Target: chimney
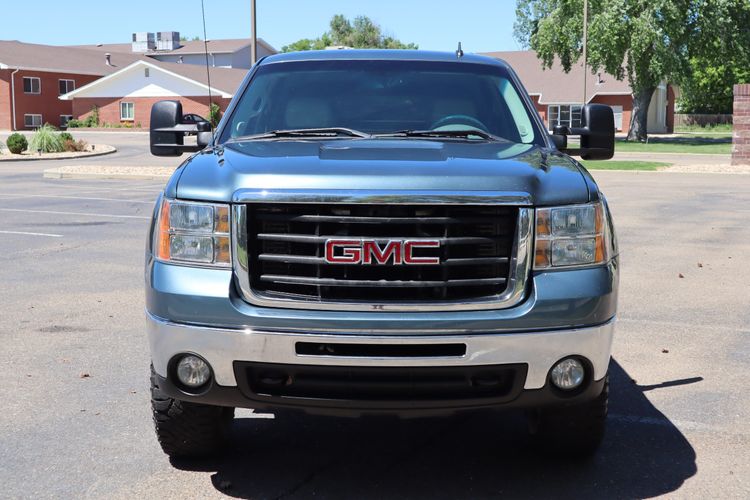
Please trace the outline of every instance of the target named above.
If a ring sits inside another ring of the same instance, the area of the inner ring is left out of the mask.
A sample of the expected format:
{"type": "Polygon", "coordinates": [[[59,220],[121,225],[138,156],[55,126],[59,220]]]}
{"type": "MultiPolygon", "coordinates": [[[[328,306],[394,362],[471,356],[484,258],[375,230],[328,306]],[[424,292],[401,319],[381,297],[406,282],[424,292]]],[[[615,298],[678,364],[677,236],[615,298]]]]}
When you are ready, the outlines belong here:
{"type": "Polygon", "coordinates": [[[105,62],[107,66],[112,66],[111,61],[111,54],[109,53],[105,53],[105,62]]]}

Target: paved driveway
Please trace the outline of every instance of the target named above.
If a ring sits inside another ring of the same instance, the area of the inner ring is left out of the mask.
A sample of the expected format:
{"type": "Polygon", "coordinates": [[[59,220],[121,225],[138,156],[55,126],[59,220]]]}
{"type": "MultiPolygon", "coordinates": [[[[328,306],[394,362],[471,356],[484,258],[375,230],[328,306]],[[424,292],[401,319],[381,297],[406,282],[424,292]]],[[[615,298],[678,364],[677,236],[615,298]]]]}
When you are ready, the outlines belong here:
{"type": "Polygon", "coordinates": [[[152,202],[160,186],[150,182],[42,180],[40,164],[0,164],[0,372],[5,377],[0,387],[0,497],[203,498],[225,495],[258,498],[441,498],[532,497],[629,498],[639,497],[746,498],[750,496],[750,429],[746,383],[750,367],[750,264],[750,176],[603,172],[596,174],[609,198],[618,225],[622,254],[622,281],[619,322],[611,371],[613,382],[609,431],[600,453],[590,463],[572,463],[566,456],[544,457],[529,448],[522,419],[517,415],[477,414],[444,419],[394,420],[344,420],[286,414],[257,416],[243,410],[234,424],[232,452],[221,459],[170,463],[157,447],[150,421],[147,380],[149,362],[143,316],[142,266],[144,239],[152,202]]]}

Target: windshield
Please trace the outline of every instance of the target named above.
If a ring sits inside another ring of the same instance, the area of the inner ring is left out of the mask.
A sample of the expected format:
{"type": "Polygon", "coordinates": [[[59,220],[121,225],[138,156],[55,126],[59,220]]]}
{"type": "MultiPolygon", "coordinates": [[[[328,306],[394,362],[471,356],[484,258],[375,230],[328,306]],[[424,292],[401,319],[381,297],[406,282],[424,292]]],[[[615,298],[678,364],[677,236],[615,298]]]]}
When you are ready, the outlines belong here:
{"type": "Polygon", "coordinates": [[[221,135],[221,143],[233,138],[286,130],[344,128],[368,134],[393,134],[406,131],[444,131],[446,136],[465,140],[492,137],[517,143],[541,143],[541,139],[527,108],[505,70],[498,66],[466,63],[378,60],[334,60],[275,63],[260,66],[238,103],[221,135]],[[462,131],[484,131],[483,136],[461,135],[462,131]]]}

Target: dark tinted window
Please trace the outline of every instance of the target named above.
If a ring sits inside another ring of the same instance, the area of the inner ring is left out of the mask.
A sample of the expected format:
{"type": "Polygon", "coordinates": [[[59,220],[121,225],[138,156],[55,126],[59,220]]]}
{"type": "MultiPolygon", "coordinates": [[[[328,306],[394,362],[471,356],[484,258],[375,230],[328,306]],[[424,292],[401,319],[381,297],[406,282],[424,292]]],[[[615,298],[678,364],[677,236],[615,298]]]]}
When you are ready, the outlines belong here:
{"type": "Polygon", "coordinates": [[[407,130],[447,129],[451,130],[480,129],[514,142],[533,143],[541,140],[527,108],[503,68],[480,64],[413,61],[355,61],[338,60],[279,63],[261,66],[238,103],[222,135],[222,140],[276,130],[327,127],[346,127],[369,133],[384,133],[407,130]]]}

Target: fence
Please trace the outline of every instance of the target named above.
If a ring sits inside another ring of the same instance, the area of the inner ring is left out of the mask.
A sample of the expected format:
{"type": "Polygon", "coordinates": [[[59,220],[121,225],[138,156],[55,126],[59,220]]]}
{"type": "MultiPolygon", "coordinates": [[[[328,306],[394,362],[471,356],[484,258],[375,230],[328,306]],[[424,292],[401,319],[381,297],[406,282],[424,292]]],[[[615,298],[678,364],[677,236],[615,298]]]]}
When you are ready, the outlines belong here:
{"type": "Polygon", "coordinates": [[[694,125],[703,127],[711,125],[726,124],[732,124],[732,114],[674,114],[674,125],[677,127],[694,125]]]}

